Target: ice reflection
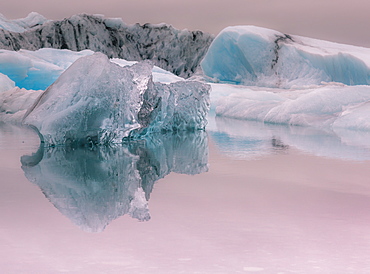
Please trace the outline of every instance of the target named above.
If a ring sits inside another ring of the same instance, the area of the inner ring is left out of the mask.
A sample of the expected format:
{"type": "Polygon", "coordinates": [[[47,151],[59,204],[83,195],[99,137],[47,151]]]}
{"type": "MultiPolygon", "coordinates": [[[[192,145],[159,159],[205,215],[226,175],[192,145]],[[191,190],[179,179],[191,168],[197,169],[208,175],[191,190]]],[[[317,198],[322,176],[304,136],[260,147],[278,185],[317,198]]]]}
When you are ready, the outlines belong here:
{"type": "Polygon", "coordinates": [[[215,130],[210,131],[213,140],[222,152],[229,155],[234,158],[252,159],[273,153],[286,153],[291,148],[295,148],[307,153],[321,157],[336,158],[348,160],[362,161],[370,159],[370,132],[356,131],[352,130],[340,129],[335,130],[293,126],[268,124],[254,121],[246,121],[216,117],[215,124],[215,130]]]}
{"type": "Polygon", "coordinates": [[[159,135],[148,139],[113,147],[73,148],[63,147],[45,148],[41,145],[37,152],[30,156],[21,157],[22,168],[29,181],[38,185],[44,194],[57,209],[85,231],[100,232],[113,220],[120,216],[127,214],[142,221],[149,220],[150,216],[148,206],[148,201],[155,182],[171,172],[190,174],[196,174],[208,171],[208,144],[205,132],[198,132],[190,134],[174,135],[159,135]]]}

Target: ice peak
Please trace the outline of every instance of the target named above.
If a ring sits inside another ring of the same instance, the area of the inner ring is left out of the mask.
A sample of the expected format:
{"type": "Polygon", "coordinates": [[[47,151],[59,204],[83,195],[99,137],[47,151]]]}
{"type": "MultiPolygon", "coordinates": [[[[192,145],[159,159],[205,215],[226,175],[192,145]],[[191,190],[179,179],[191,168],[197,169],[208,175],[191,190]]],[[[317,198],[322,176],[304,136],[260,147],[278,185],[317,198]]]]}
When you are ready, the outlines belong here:
{"type": "Polygon", "coordinates": [[[15,19],[7,19],[4,15],[0,14],[0,28],[8,31],[21,33],[26,31],[32,28],[37,26],[42,25],[49,20],[40,14],[36,12],[30,12],[25,18],[15,19]]]}

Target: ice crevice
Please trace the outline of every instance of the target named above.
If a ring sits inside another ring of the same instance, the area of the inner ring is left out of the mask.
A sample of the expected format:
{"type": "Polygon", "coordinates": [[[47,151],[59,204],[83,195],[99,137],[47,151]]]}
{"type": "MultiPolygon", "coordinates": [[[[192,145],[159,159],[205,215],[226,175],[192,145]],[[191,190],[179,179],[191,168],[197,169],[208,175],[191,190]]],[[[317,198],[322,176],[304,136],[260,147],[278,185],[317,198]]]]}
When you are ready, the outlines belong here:
{"type": "Polygon", "coordinates": [[[275,45],[274,50],[275,57],[272,61],[271,65],[271,69],[274,69],[275,65],[278,63],[279,57],[279,51],[281,48],[280,42],[284,42],[288,40],[294,42],[294,41],[290,35],[286,34],[283,35],[285,36],[279,36],[279,34],[274,42],[275,45]]]}

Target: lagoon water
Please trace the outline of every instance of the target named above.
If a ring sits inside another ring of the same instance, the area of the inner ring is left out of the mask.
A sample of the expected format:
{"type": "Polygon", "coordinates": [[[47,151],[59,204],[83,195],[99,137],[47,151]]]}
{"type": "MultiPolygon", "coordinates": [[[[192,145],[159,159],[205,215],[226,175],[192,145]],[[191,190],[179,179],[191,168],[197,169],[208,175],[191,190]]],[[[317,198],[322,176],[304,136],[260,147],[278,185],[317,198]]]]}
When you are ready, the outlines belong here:
{"type": "Polygon", "coordinates": [[[370,136],[367,132],[341,131],[335,132],[310,128],[269,125],[256,122],[237,121],[212,117],[207,132],[178,136],[156,136],[148,141],[113,148],[73,149],[40,147],[38,136],[32,129],[0,124],[0,268],[2,273],[366,273],[370,272],[370,136]]]}

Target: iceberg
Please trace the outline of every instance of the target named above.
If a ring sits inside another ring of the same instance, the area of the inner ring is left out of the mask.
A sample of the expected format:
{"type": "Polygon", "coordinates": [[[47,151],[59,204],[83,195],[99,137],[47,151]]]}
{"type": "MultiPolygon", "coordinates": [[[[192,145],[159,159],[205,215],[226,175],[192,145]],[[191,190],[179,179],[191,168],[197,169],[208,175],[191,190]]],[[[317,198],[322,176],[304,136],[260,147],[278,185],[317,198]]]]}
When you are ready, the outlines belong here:
{"type": "Polygon", "coordinates": [[[297,89],[271,89],[255,87],[249,87],[237,85],[212,84],[212,90],[211,99],[212,105],[211,112],[218,116],[245,120],[262,121],[266,123],[283,124],[302,126],[309,126],[319,128],[343,128],[366,131],[370,130],[369,116],[370,86],[348,86],[336,84],[324,85],[315,88],[297,89]]]}
{"type": "Polygon", "coordinates": [[[11,21],[0,16],[0,49],[17,51],[21,49],[34,51],[41,48],[68,49],[74,51],[90,50],[104,53],[110,58],[118,58],[133,61],[151,60],[155,65],[182,77],[187,78],[194,74],[214,37],[201,31],[178,30],[167,24],[126,25],[120,18],[107,18],[97,15],[78,14],[59,21],[47,20],[40,15],[33,13],[25,19],[11,21]]]}
{"type": "Polygon", "coordinates": [[[155,183],[160,179],[172,172],[194,175],[208,171],[208,150],[207,135],[203,130],[192,133],[176,134],[165,134],[153,135],[146,139],[132,142],[118,146],[97,146],[93,148],[48,147],[40,146],[38,151],[30,156],[26,155],[21,158],[22,168],[27,179],[39,187],[43,193],[58,210],[84,231],[93,232],[101,232],[113,220],[125,214],[141,221],[147,221],[151,218],[148,202],[155,183]]]}
{"type": "Polygon", "coordinates": [[[36,128],[39,132],[43,141],[49,145],[72,144],[98,144],[119,143],[128,138],[137,138],[154,132],[185,131],[193,131],[205,128],[207,115],[209,108],[209,85],[194,81],[181,81],[168,84],[153,82],[152,77],[153,64],[148,61],[144,61],[127,67],[122,67],[109,61],[107,57],[99,52],[95,54],[78,59],[43,93],[25,115],[23,122],[36,128]]]}
{"type": "Polygon", "coordinates": [[[293,35],[289,35],[273,30],[252,26],[236,26],[226,28],[215,38],[201,63],[201,67],[206,75],[218,81],[254,86],[288,88],[312,85],[319,85],[323,82],[339,82],[348,85],[370,85],[370,49],[324,41],[293,35]]]}

